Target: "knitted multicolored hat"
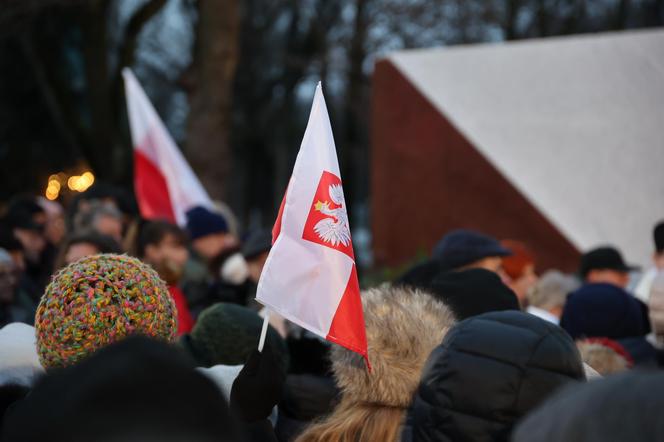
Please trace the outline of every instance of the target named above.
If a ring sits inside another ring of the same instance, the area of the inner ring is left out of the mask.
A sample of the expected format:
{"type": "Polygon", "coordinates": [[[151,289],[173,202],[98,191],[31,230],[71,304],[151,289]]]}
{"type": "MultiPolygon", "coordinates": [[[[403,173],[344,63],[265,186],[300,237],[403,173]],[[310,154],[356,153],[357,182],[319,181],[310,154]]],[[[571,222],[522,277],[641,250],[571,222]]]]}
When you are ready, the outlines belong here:
{"type": "Polygon", "coordinates": [[[125,255],[102,254],[86,257],[67,266],[56,274],[46,289],[37,310],[35,321],[39,359],[45,369],[72,365],[100,348],[136,333],[169,341],[174,339],[177,327],[175,305],[164,283],[153,269],[139,260],[125,255]]]}

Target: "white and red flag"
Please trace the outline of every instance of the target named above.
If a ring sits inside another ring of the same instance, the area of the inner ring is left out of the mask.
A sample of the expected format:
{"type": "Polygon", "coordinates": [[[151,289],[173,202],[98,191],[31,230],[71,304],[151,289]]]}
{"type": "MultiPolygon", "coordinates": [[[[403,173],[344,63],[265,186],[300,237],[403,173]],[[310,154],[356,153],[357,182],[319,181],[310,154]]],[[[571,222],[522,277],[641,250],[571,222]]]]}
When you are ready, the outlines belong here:
{"type": "Polygon", "coordinates": [[[273,231],[273,244],[260,278],[256,299],[289,320],[332,342],[363,355],[368,364],[366,335],[359,286],[348,218],[333,135],[320,83],[316,90],[308,123],[286,193],[283,199],[273,231]]]}
{"type": "Polygon", "coordinates": [[[124,80],[129,121],[134,152],[134,185],[141,216],[147,219],[165,219],[180,225],[186,225],[186,211],[197,206],[212,208],[212,201],[171,137],[132,71],[125,67],[122,72],[124,80]]]}

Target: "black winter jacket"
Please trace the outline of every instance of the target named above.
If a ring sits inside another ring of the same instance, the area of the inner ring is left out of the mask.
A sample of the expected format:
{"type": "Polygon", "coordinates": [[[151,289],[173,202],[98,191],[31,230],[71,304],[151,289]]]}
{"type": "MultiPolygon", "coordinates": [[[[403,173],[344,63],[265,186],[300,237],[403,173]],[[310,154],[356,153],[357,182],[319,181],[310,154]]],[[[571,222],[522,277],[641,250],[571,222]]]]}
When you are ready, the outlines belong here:
{"type": "Polygon", "coordinates": [[[514,311],[490,312],[467,319],[453,327],[440,345],[432,353],[427,363],[407,421],[413,427],[404,429],[404,440],[423,441],[460,442],[507,441],[516,421],[531,410],[561,386],[573,380],[585,380],[582,363],[574,342],[562,329],[534,316],[514,311]]]}
{"type": "Polygon", "coordinates": [[[614,375],[579,386],[567,388],[555,395],[527,417],[515,428],[512,442],[594,442],[659,441],[664,440],[664,421],[661,417],[661,411],[664,407],[664,373],[633,371],[625,374],[614,375]]]}

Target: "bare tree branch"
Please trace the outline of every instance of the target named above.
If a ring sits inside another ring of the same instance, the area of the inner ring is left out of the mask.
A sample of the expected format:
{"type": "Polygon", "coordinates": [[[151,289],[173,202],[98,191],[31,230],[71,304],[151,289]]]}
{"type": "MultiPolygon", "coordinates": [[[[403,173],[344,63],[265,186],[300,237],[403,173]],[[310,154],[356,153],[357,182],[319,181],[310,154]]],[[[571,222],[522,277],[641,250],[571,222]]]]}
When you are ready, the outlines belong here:
{"type": "Polygon", "coordinates": [[[124,66],[130,66],[133,64],[136,46],[138,41],[138,37],[143,27],[152,17],[158,13],[165,4],[167,0],[150,0],[138,9],[138,10],[131,18],[126,28],[120,50],[119,58],[118,73],[124,66]]]}
{"type": "Polygon", "coordinates": [[[22,33],[19,40],[22,51],[31,68],[31,72],[40,91],[52,120],[57,130],[65,143],[73,150],[80,152],[80,147],[74,134],[65,120],[64,116],[65,114],[58,101],[53,87],[49,81],[45,68],[40,57],[36,53],[29,33],[22,33]]]}

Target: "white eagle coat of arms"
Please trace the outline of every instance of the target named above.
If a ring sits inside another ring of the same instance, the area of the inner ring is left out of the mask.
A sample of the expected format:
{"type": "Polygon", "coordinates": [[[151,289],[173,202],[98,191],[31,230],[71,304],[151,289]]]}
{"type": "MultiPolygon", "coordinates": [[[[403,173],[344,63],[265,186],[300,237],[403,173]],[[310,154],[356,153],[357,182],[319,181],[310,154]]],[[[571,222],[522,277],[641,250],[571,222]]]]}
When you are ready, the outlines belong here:
{"type": "Polygon", "coordinates": [[[328,201],[322,202],[318,200],[314,206],[315,210],[329,217],[319,220],[313,229],[322,241],[330,243],[334,246],[341,244],[347,247],[350,243],[351,237],[342,186],[339,184],[333,184],[329,186],[329,195],[331,200],[340,207],[334,208],[330,208],[330,204],[328,201]]]}

